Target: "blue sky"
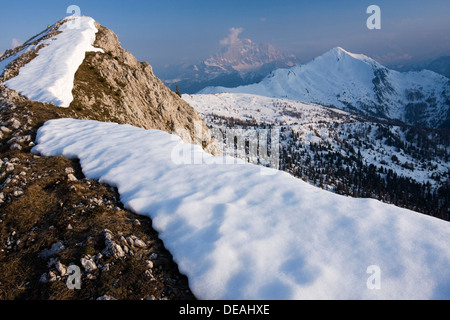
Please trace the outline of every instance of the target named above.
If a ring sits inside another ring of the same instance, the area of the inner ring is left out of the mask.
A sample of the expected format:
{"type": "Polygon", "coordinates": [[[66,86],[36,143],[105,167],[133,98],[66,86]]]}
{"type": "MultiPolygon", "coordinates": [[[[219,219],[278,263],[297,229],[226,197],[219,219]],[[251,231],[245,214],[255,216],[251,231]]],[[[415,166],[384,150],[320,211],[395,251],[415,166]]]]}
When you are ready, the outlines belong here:
{"type": "Polygon", "coordinates": [[[220,47],[220,40],[226,38],[230,28],[243,28],[240,38],[247,38],[260,43],[270,43],[287,52],[295,54],[301,62],[306,62],[336,46],[340,46],[351,52],[366,54],[385,64],[416,62],[450,54],[450,1],[444,0],[419,1],[415,0],[379,0],[313,1],[291,0],[228,0],[224,1],[208,0],[179,0],[149,1],[127,0],[94,1],[76,0],[22,1],[3,1],[0,16],[0,52],[26,40],[46,27],[67,15],[66,10],[69,5],[79,5],[82,14],[93,17],[101,24],[116,32],[124,48],[130,51],[140,60],[147,60],[157,69],[163,65],[181,62],[195,62],[216,52],[220,47]],[[366,26],[367,15],[366,10],[371,3],[381,7],[381,30],[369,30],[366,26]]]}

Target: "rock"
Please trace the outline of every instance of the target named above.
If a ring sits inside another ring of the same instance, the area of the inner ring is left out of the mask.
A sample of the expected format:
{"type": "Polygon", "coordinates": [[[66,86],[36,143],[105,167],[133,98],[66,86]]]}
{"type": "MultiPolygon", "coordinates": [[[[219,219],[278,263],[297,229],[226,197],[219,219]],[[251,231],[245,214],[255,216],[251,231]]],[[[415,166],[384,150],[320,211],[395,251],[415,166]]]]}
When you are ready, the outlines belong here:
{"type": "Polygon", "coordinates": [[[91,273],[95,271],[97,269],[97,265],[95,263],[93,259],[89,254],[81,259],[81,264],[87,273],[91,273]]]}
{"type": "Polygon", "coordinates": [[[58,278],[57,274],[52,271],[49,271],[48,276],[48,282],[54,282],[58,280],[58,279],[57,276],[58,278]]]}
{"type": "Polygon", "coordinates": [[[147,260],[145,261],[147,268],[152,269],[154,266],[153,262],[151,260],[147,260]]]}
{"type": "Polygon", "coordinates": [[[40,283],[47,283],[48,281],[47,277],[47,273],[43,273],[45,274],[42,274],[39,280],[40,283]]]}
{"type": "Polygon", "coordinates": [[[23,195],[23,191],[21,190],[17,190],[13,192],[13,194],[15,197],[19,197],[19,196],[23,195]]]}
{"type": "Polygon", "coordinates": [[[17,144],[25,143],[31,141],[31,136],[29,135],[25,135],[27,136],[16,136],[12,138],[7,141],[8,144],[19,143],[17,144]]]}
{"type": "Polygon", "coordinates": [[[109,271],[110,268],[110,264],[106,264],[108,265],[103,266],[101,269],[102,272],[106,272],[109,271]]]}
{"type": "Polygon", "coordinates": [[[135,239],[134,244],[135,247],[139,248],[143,248],[147,247],[146,243],[143,241],[139,239],[135,239]]]}
{"type": "Polygon", "coordinates": [[[60,241],[58,242],[53,244],[51,248],[42,250],[38,255],[38,257],[45,259],[46,259],[64,251],[66,249],[62,241],[60,241]]]}
{"type": "Polygon", "coordinates": [[[8,134],[12,132],[12,130],[4,126],[1,126],[0,129],[1,132],[5,134],[8,134]]]}
{"type": "Polygon", "coordinates": [[[20,144],[16,143],[15,143],[11,145],[10,148],[12,150],[20,150],[18,151],[22,150],[22,148],[20,144]]]}
{"type": "Polygon", "coordinates": [[[103,255],[100,253],[98,253],[94,258],[94,260],[98,262],[101,258],[102,260],[103,255]]]}
{"type": "Polygon", "coordinates": [[[152,278],[150,279],[154,279],[154,277],[151,271],[152,270],[146,270],[144,273],[146,276],[152,278]]]}
{"type": "Polygon", "coordinates": [[[94,46],[103,49],[108,55],[99,53],[85,58],[84,64],[96,67],[108,88],[108,92],[88,92],[94,89],[86,85],[91,81],[92,74],[88,73],[83,77],[74,80],[73,97],[85,110],[89,110],[91,119],[98,120],[104,118],[103,112],[108,110],[109,118],[118,118],[122,122],[145,129],[153,128],[166,131],[170,133],[177,133],[185,142],[201,145],[205,144],[205,150],[218,150],[217,143],[211,138],[211,133],[199,113],[190,105],[171,90],[159,79],[154,74],[152,68],[148,63],[141,63],[129,52],[122,48],[117,36],[110,30],[96,23],[98,31],[94,46]],[[201,130],[194,129],[195,123],[198,123],[201,130]],[[99,96],[102,98],[92,99],[93,96],[99,96]],[[111,96],[110,91],[116,93],[111,96]]]}
{"type": "Polygon", "coordinates": [[[69,181],[77,181],[78,179],[72,174],[68,174],[67,178],[68,178],[69,181]]]}
{"type": "Polygon", "coordinates": [[[15,167],[13,163],[7,163],[6,166],[6,172],[11,172],[13,171],[15,167]]]}
{"type": "Polygon", "coordinates": [[[70,167],[66,167],[68,168],[65,168],[65,173],[68,174],[73,174],[74,173],[74,169],[70,167]]]}
{"type": "Polygon", "coordinates": [[[66,266],[59,261],[58,260],[55,264],[55,267],[58,272],[60,275],[61,276],[65,276],[67,274],[67,270],[66,266]]]}
{"type": "Polygon", "coordinates": [[[141,240],[135,236],[134,235],[130,235],[132,236],[127,237],[127,242],[131,247],[140,248],[145,248],[147,246],[146,243],[141,240]]]}
{"type": "Polygon", "coordinates": [[[103,254],[107,256],[111,256],[116,259],[120,258],[125,256],[125,253],[121,246],[113,241],[113,237],[111,231],[110,231],[106,229],[104,230],[105,240],[105,244],[106,248],[102,251],[103,254]]]}
{"type": "Polygon", "coordinates": [[[10,120],[11,127],[16,130],[20,128],[21,124],[17,119],[14,118],[10,120]]]}
{"type": "Polygon", "coordinates": [[[133,222],[133,226],[137,227],[135,226],[141,226],[141,224],[139,220],[137,219],[136,218],[133,222]]]}
{"type": "Polygon", "coordinates": [[[127,244],[126,238],[122,235],[119,237],[119,242],[120,240],[123,244],[127,244]]]}
{"type": "Polygon", "coordinates": [[[158,258],[158,254],[156,253],[151,253],[150,255],[150,259],[155,260],[158,258]]]}
{"type": "Polygon", "coordinates": [[[111,296],[107,295],[103,295],[103,296],[97,298],[96,300],[117,300],[117,299],[111,296]]]}

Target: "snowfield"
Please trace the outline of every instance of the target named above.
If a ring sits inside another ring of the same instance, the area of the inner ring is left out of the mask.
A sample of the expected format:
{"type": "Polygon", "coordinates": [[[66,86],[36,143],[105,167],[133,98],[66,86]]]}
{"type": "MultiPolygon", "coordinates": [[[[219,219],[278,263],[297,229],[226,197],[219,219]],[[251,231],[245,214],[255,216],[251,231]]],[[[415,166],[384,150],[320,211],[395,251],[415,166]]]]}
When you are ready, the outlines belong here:
{"type": "MultiPolygon", "coordinates": [[[[335,151],[344,152],[341,144],[337,141],[345,141],[356,147],[360,141],[370,142],[373,148],[358,147],[367,166],[372,163],[378,169],[384,166],[392,169],[400,176],[410,178],[420,183],[437,185],[432,176],[437,175],[444,178],[450,170],[450,163],[442,159],[429,160],[427,165],[410,155],[402,153],[395,147],[386,144],[386,136],[382,139],[377,138],[376,129],[372,130],[368,127],[376,127],[376,123],[361,119],[341,110],[293,100],[240,93],[220,93],[216,94],[197,94],[191,95],[185,94],[181,97],[197,110],[210,127],[217,128],[224,131],[228,129],[220,120],[232,118],[240,123],[251,122],[258,125],[287,126],[295,131],[299,136],[303,146],[308,146],[312,143],[329,143],[335,151]],[[406,162],[414,164],[414,170],[405,169],[401,164],[406,162]],[[400,159],[399,164],[391,162],[392,155],[396,155],[400,159]],[[348,131],[355,135],[360,135],[360,138],[348,138],[348,131]]],[[[408,143],[398,126],[392,126],[391,130],[393,135],[408,143]]],[[[225,151],[230,155],[234,154],[234,149],[225,151]]],[[[311,158],[314,158],[314,152],[310,152],[311,158]]],[[[246,159],[245,155],[240,158],[246,159]]]]}
{"type": "MultiPolygon", "coordinates": [[[[62,107],[68,107],[73,99],[72,92],[75,74],[85,57],[85,53],[91,51],[104,51],[92,46],[95,40],[95,36],[98,31],[95,26],[95,22],[91,17],[77,16],[72,16],[65,19],[65,23],[61,25],[59,29],[60,33],[54,37],[43,41],[39,44],[47,45],[38,51],[37,57],[32,60],[20,69],[17,76],[5,82],[6,87],[16,90],[21,94],[31,100],[46,103],[52,103],[57,106],[62,107]]],[[[0,64],[0,74],[7,64],[24,52],[20,52],[14,56],[7,59],[4,63],[0,64]]]]}
{"type": "Polygon", "coordinates": [[[329,122],[332,117],[334,122],[339,122],[348,121],[352,116],[346,112],[335,108],[328,108],[318,105],[293,100],[278,98],[272,98],[259,95],[232,93],[221,93],[219,94],[198,94],[192,95],[186,94],[182,95],[183,99],[196,109],[204,118],[209,116],[230,117],[243,121],[248,120],[252,120],[259,124],[273,124],[300,125],[321,122],[319,121],[329,122]]]}
{"type": "Polygon", "coordinates": [[[188,276],[192,292],[201,299],[450,299],[450,223],[370,199],[356,199],[337,195],[314,187],[281,171],[268,175],[261,175],[261,167],[246,163],[225,165],[222,157],[214,157],[203,152],[200,147],[183,143],[179,137],[157,130],[146,130],[126,125],[83,120],[61,119],[49,121],[39,129],[34,153],[46,156],[63,156],[79,159],[85,176],[118,187],[123,205],[137,213],[152,218],[153,225],[178,264],[181,272],[188,276]],[[180,151],[202,157],[202,164],[181,163],[180,151]]]}

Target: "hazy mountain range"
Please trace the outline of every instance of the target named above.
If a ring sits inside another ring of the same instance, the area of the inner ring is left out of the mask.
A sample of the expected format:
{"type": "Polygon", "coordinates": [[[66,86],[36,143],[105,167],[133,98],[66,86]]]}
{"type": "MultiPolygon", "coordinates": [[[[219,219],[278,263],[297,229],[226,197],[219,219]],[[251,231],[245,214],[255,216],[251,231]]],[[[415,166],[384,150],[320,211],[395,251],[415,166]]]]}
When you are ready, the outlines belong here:
{"type": "Polygon", "coordinates": [[[282,52],[270,44],[258,44],[249,39],[238,39],[239,30],[235,30],[235,35],[221,41],[222,48],[219,52],[196,64],[177,64],[168,66],[158,71],[158,75],[173,91],[178,86],[181,93],[195,93],[208,86],[216,86],[220,85],[231,86],[237,86],[249,84],[261,81],[267,75],[274,70],[281,68],[292,67],[298,63],[297,58],[293,55],[287,54],[282,52]]]}

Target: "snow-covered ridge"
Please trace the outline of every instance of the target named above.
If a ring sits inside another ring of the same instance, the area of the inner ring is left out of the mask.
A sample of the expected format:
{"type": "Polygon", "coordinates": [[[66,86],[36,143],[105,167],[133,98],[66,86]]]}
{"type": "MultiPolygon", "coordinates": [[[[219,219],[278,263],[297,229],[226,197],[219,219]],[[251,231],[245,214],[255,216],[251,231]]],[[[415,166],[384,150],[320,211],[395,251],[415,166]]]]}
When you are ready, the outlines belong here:
{"type": "Polygon", "coordinates": [[[226,118],[228,117],[238,119],[242,121],[253,121],[257,124],[284,125],[300,125],[322,121],[330,121],[331,117],[335,121],[341,122],[351,120],[351,115],[344,111],[333,108],[327,108],[319,105],[281,98],[274,98],[249,94],[219,93],[221,94],[199,94],[191,95],[185,94],[181,97],[192,106],[205,118],[215,116],[226,118]]]}
{"type": "Polygon", "coordinates": [[[218,93],[247,93],[271,97],[284,98],[329,106],[333,106],[344,110],[404,121],[406,123],[436,128],[442,125],[448,126],[450,122],[450,83],[447,78],[430,71],[413,72],[403,73],[388,69],[369,57],[361,54],[353,54],[339,47],[333,49],[308,63],[287,69],[278,69],[264,79],[259,83],[235,88],[211,87],[200,90],[199,94],[218,93]]]}
{"type": "Polygon", "coordinates": [[[261,175],[259,166],[249,164],[219,165],[218,158],[204,153],[201,148],[185,144],[177,137],[161,131],[140,129],[132,126],[70,119],[48,121],[38,132],[34,153],[79,158],[85,176],[117,187],[124,205],[137,213],[150,216],[156,229],[182,271],[188,276],[192,291],[199,299],[448,299],[450,290],[450,248],[449,244],[450,226],[447,222],[373,200],[348,198],[313,187],[283,172],[268,176],[261,175]],[[201,164],[177,164],[174,160],[174,150],[201,153],[205,162],[201,164]],[[373,269],[382,272],[375,276],[377,289],[373,288],[373,269]]]}
{"type": "MultiPolygon", "coordinates": [[[[93,51],[103,51],[102,49],[94,48],[93,45],[97,31],[95,26],[95,22],[92,18],[83,16],[71,16],[63,20],[64,22],[59,28],[60,33],[52,38],[43,41],[38,45],[47,45],[39,50],[36,57],[20,69],[18,75],[3,84],[9,88],[17,91],[31,100],[46,103],[51,103],[61,107],[68,107],[73,99],[72,92],[75,74],[85,57],[86,52],[93,51]]],[[[4,68],[14,57],[11,57],[0,66],[4,68]]]]}

